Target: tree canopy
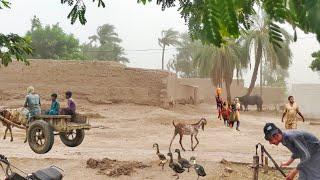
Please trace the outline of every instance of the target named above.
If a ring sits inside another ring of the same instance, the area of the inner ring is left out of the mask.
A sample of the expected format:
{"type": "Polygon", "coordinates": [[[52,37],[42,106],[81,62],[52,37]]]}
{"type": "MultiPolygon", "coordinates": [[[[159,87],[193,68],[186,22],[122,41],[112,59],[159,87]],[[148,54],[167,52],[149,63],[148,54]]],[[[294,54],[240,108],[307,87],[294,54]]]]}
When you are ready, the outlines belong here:
{"type": "MultiPolygon", "coordinates": [[[[182,33],[180,36],[180,42],[176,45],[177,53],[172,59],[171,58],[167,65],[168,70],[172,70],[176,72],[180,77],[188,78],[195,77],[200,77],[198,68],[194,66],[194,61],[197,54],[197,52],[200,48],[204,48],[200,41],[192,41],[188,33],[182,33]]],[[[210,73],[209,75],[205,75],[202,77],[210,77],[210,73]]]]}
{"type": "MultiPolygon", "coordinates": [[[[29,64],[27,60],[26,59],[27,55],[31,55],[32,54],[31,41],[29,38],[23,38],[16,34],[10,33],[12,34],[5,35],[1,33],[0,34],[0,66],[2,65],[7,66],[11,61],[12,63],[12,56],[14,56],[17,61],[22,61],[26,63],[27,64],[29,64]]],[[[8,1],[4,0],[0,0],[0,10],[6,8],[10,8],[10,4],[8,1]]]]}
{"type": "Polygon", "coordinates": [[[90,42],[82,45],[82,50],[85,57],[84,58],[86,59],[97,60],[116,61],[124,63],[128,63],[130,61],[125,57],[124,56],[124,50],[119,43],[123,41],[118,37],[118,35],[115,31],[115,27],[109,24],[105,24],[97,28],[97,32],[96,34],[89,37],[90,42]]]}
{"type": "Polygon", "coordinates": [[[320,51],[316,51],[318,52],[311,53],[313,54],[311,55],[314,59],[310,66],[310,68],[314,71],[320,71],[320,51]]]}
{"type": "MultiPolygon", "coordinates": [[[[263,9],[270,18],[272,22],[277,22],[282,23],[286,22],[292,25],[293,29],[299,28],[306,32],[316,33],[318,41],[320,41],[320,1],[316,0],[307,0],[303,1],[291,0],[210,0],[156,0],[156,3],[161,6],[162,10],[175,6],[177,6],[182,18],[184,18],[189,28],[189,32],[192,38],[201,40],[203,43],[212,44],[219,47],[224,43],[226,43],[226,38],[238,38],[241,34],[241,30],[249,30],[252,24],[252,15],[256,14],[254,7],[257,5],[263,9]]],[[[73,25],[78,18],[81,24],[85,24],[87,21],[85,17],[86,10],[86,6],[83,0],[61,0],[61,4],[67,4],[72,7],[68,17],[73,25]]],[[[19,39],[19,36],[15,36],[13,40],[19,40],[20,44],[23,43],[24,48],[20,47],[23,52],[13,51],[9,44],[3,42],[9,42],[12,36],[1,34],[0,45],[11,50],[6,53],[9,55],[17,55],[21,57],[20,59],[23,60],[25,55],[32,53],[29,50],[30,45],[26,39],[19,39]]],[[[0,0],[0,8],[10,8],[10,3],[5,0],[0,0]]],[[[94,3],[97,3],[98,7],[105,7],[105,4],[103,0],[93,0],[94,3]]],[[[153,0],[137,0],[137,2],[145,4],[153,0]]],[[[2,61],[6,62],[9,58],[2,58],[2,61]]],[[[280,38],[275,39],[279,41],[284,41],[280,38]]],[[[296,40],[296,35],[294,39],[296,40]]]]}
{"type": "MultiPolygon", "coordinates": [[[[252,54],[254,54],[254,67],[252,76],[250,84],[246,95],[250,95],[252,92],[256,82],[259,66],[261,70],[263,64],[262,61],[264,60],[270,63],[265,63],[275,70],[277,65],[284,69],[288,68],[291,62],[292,53],[289,46],[293,38],[282,28],[275,24],[271,22],[269,18],[261,12],[261,16],[255,16],[254,24],[249,31],[248,31],[239,39],[244,42],[245,50],[247,54],[248,61],[251,65],[250,56],[252,54]],[[278,40],[282,38],[284,40],[278,40]]],[[[262,84],[264,82],[259,82],[262,84]]],[[[262,94],[262,88],[261,91],[262,94]]]]}
{"type": "Polygon", "coordinates": [[[32,40],[31,45],[34,50],[31,56],[33,58],[40,59],[66,59],[64,60],[73,59],[82,59],[80,48],[79,40],[71,34],[66,34],[63,30],[58,23],[53,25],[42,25],[39,19],[35,15],[31,21],[31,29],[26,33],[26,37],[32,40]]]}

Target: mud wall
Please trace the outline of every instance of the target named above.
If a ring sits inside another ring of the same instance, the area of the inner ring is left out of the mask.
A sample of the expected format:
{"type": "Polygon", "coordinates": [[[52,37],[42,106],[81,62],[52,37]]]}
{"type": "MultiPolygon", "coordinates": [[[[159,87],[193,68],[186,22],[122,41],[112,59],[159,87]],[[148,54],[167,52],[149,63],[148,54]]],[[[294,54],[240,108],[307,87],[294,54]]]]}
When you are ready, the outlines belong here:
{"type": "Polygon", "coordinates": [[[133,68],[128,68],[123,65],[114,62],[82,61],[65,61],[43,60],[31,60],[31,66],[26,66],[21,63],[14,62],[5,68],[3,67],[0,68],[0,100],[23,99],[26,93],[26,88],[31,85],[35,87],[36,91],[45,99],[49,99],[51,93],[56,92],[62,95],[65,91],[70,90],[74,92],[74,99],[79,100],[85,100],[94,103],[100,104],[112,102],[126,102],[150,105],[160,105],[160,90],[166,88],[166,84],[163,84],[163,80],[170,74],[166,71],[141,69],[133,68]]]}
{"type": "MultiPolygon", "coordinates": [[[[199,89],[199,100],[203,102],[215,102],[215,91],[216,87],[212,85],[211,79],[207,78],[181,78],[180,80],[179,78],[179,83],[185,85],[197,86],[199,89]]],[[[233,97],[241,96],[246,93],[246,88],[244,88],[244,84],[243,80],[234,80],[231,85],[231,93],[233,97]]],[[[222,89],[222,93],[223,99],[227,99],[227,97],[225,85],[223,85],[222,89]]]]}
{"type": "MultiPolygon", "coordinates": [[[[10,101],[15,100],[22,104],[26,93],[26,88],[31,85],[35,87],[37,93],[41,95],[42,99],[49,100],[51,93],[55,92],[59,94],[61,100],[65,91],[70,90],[74,92],[74,100],[79,101],[88,102],[96,104],[104,104],[121,102],[160,106],[166,108],[172,106],[176,103],[187,104],[196,104],[200,102],[215,102],[215,88],[212,84],[210,79],[192,78],[185,79],[177,78],[176,74],[167,71],[136,68],[129,68],[121,64],[114,62],[88,61],[65,61],[43,60],[30,60],[31,66],[26,66],[21,63],[14,62],[7,67],[0,67],[0,106],[2,101],[10,101]]],[[[279,101],[283,102],[283,91],[276,88],[264,88],[263,91],[265,104],[273,104],[279,101]]],[[[244,86],[243,80],[234,80],[231,86],[231,92],[233,97],[244,95],[247,90],[244,86]]],[[[255,88],[253,94],[259,94],[259,88],[255,88]]],[[[223,95],[226,100],[226,94],[225,87],[223,87],[223,95]]]]}
{"type": "Polygon", "coordinates": [[[191,85],[181,84],[180,79],[173,73],[168,74],[168,78],[164,80],[164,84],[166,84],[166,89],[161,92],[166,92],[161,95],[161,98],[163,98],[162,102],[162,106],[166,108],[170,108],[172,106],[177,103],[184,104],[196,104],[199,102],[198,97],[198,87],[194,85],[191,85]]]}
{"type": "MultiPolygon", "coordinates": [[[[262,91],[263,96],[262,94],[263,101],[265,105],[275,105],[284,104],[286,101],[286,90],[285,88],[277,87],[264,87],[263,86],[262,91]]],[[[261,95],[260,94],[260,87],[255,87],[252,93],[253,94],[261,95]]]]}
{"type": "MultiPolygon", "coordinates": [[[[210,79],[208,78],[180,78],[182,79],[178,79],[178,82],[183,85],[187,85],[196,86],[199,88],[199,97],[200,101],[209,102],[215,102],[215,91],[216,87],[213,86],[210,79]]],[[[263,90],[263,95],[262,97],[264,101],[264,104],[268,105],[273,104],[280,104],[284,102],[286,98],[285,90],[284,88],[272,87],[263,87],[262,92],[263,90]]],[[[244,81],[242,80],[233,80],[232,84],[231,85],[231,93],[233,97],[236,97],[245,95],[247,91],[247,89],[244,85],[244,81]]],[[[260,95],[260,87],[255,87],[252,93],[252,95],[260,95]]],[[[222,90],[222,94],[224,99],[226,99],[227,93],[226,95],[225,85],[223,85],[222,90]]]]}

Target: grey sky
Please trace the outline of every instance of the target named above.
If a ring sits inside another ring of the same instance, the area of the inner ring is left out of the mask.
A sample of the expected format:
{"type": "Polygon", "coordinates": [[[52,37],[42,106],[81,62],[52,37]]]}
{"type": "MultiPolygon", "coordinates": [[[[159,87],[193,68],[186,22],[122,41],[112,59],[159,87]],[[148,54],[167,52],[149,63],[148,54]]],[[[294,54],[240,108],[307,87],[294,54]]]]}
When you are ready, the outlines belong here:
{"type": "MultiPolygon", "coordinates": [[[[145,6],[141,4],[137,4],[135,0],[105,0],[106,4],[106,8],[97,8],[97,3],[93,4],[91,0],[86,2],[87,8],[87,16],[88,23],[84,26],[80,25],[78,21],[75,25],[70,25],[70,21],[66,18],[71,9],[69,6],[60,4],[60,0],[27,0],[11,0],[12,4],[12,8],[8,10],[0,10],[0,32],[5,33],[13,32],[22,35],[30,28],[30,21],[33,15],[37,15],[43,24],[53,24],[59,22],[61,27],[68,33],[72,33],[83,42],[87,41],[88,36],[94,34],[98,26],[107,23],[111,24],[115,26],[120,38],[123,40],[122,45],[126,50],[126,55],[130,60],[128,66],[135,67],[161,69],[161,51],[143,51],[145,52],[129,51],[136,49],[161,49],[158,45],[157,40],[163,29],[173,28],[181,32],[187,31],[187,27],[177,11],[173,8],[162,11],[160,6],[155,5],[155,1],[145,6]]],[[[308,68],[312,60],[310,55],[313,51],[320,50],[319,44],[315,38],[303,38],[304,37],[313,37],[312,33],[307,35],[299,30],[298,35],[298,41],[292,44],[291,48],[293,52],[293,63],[289,70],[290,74],[289,83],[320,83],[319,75],[308,68]]],[[[168,50],[165,55],[166,62],[171,58],[175,51],[173,50],[168,50]]],[[[250,71],[244,77],[248,83],[250,76],[250,71]]],[[[293,33],[291,28],[287,28],[289,32],[293,33]]]]}

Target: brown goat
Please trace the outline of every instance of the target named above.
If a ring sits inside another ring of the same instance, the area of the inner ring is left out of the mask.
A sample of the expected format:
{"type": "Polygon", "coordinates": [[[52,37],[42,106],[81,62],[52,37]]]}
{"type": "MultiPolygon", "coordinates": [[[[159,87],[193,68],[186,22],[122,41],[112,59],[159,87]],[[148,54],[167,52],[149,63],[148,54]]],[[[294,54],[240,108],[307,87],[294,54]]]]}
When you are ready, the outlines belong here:
{"type": "Polygon", "coordinates": [[[201,127],[204,132],[204,127],[207,123],[206,119],[205,118],[201,118],[198,122],[193,124],[189,124],[181,123],[175,124],[174,121],[172,122],[175,129],[173,137],[170,143],[169,150],[170,153],[171,151],[171,147],[172,143],[178,133],[180,135],[180,139],[179,142],[183,151],[185,151],[184,146],[183,148],[182,141],[183,135],[191,135],[191,148],[193,152],[199,143],[199,141],[197,137],[198,131],[201,127]],[[193,148],[193,136],[194,136],[197,142],[195,146],[193,148]]]}

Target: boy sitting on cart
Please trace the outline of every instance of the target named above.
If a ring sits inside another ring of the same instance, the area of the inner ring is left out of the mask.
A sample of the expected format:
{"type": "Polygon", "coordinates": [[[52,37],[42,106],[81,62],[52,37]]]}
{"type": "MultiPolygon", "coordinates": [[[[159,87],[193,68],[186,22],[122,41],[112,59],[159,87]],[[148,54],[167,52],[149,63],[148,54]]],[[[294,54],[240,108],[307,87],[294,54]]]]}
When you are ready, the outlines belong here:
{"type": "Polygon", "coordinates": [[[67,103],[67,108],[62,108],[60,112],[61,115],[71,115],[73,119],[75,117],[76,111],[76,105],[73,100],[72,97],[72,93],[71,91],[67,91],[65,95],[66,95],[67,103]]]}
{"type": "Polygon", "coordinates": [[[54,93],[50,95],[52,96],[51,97],[52,101],[50,110],[45,114],[49,115],[59,115],[60,104],[59,103],[57,100],[57,95],[58,94],[54,93]]]}

